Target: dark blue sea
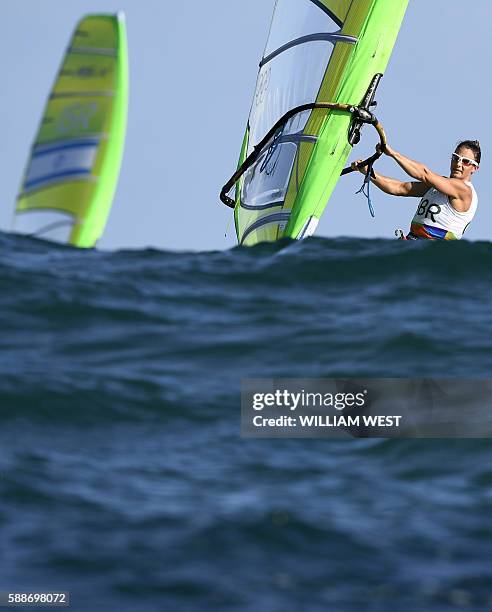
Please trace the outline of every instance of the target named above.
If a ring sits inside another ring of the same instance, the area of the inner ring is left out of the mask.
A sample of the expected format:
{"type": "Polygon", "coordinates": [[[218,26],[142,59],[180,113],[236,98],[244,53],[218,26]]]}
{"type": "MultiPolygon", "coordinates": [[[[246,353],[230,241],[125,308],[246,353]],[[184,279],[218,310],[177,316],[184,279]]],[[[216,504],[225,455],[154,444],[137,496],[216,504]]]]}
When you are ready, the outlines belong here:
{"type": "Polygon", "coordinates": [[[70,591],[73,611],[379,612],[492,611],[492,444],[490,440],[414,439],[245,439],[240,437],[240,381],[247,377],[490,377],[492,366],[492,244],[313,238],[305,241],[210,252],[75,250],[38,240],[0,234],[0,591],[70,591]]]}

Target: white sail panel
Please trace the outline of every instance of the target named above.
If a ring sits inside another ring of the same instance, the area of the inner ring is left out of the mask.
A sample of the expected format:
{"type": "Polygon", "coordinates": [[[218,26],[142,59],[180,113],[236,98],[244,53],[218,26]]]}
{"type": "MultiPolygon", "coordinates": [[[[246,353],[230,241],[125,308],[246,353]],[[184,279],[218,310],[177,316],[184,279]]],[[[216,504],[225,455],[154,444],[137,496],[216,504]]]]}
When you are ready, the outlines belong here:
{"type": "MultiPolygon", "coordinates": [[[[334,47],[334,41],[325,38],[317,39],[304,38],[317,34],[336,34],[338,30],[336,23],[316,5],[309,0],[294,3],[290,0],[278,0],[263,61],[259,72],[249,120],[250,133],[248,154],[278,120],[289,110],[300,105],[315,101],[334,47]],[[293,44],[301,39],[305,42],[293,44]],[[271,55],[283,49],[278,55],[271,55]]],[[[303,118],[297,118],[283,133],[302,130],[309,115],[305,114],[303,118]]],[[[355,41],[347,40],[349,44],[355,41]]]]}

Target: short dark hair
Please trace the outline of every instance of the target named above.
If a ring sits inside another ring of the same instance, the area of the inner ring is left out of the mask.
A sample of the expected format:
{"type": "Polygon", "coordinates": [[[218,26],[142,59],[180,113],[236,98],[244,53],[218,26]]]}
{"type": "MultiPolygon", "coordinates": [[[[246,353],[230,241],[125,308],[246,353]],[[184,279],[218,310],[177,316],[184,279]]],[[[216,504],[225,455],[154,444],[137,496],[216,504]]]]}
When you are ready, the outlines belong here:
{"type": "Polygon", "coordinates": [[[478,140],[463,140],[458,143],[455,150],[456,151],[462,147],[465,147],[470,149],[473,151],[475,159],[479,164],[481,160],[481,151],[480,144],[478,140]]]}

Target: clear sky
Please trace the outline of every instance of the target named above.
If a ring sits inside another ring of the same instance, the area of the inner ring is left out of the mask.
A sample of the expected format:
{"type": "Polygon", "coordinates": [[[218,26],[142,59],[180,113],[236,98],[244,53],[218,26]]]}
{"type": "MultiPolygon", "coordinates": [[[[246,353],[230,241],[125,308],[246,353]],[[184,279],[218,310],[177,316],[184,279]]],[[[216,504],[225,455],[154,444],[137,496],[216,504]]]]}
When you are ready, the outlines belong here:
{"type": "MultiPolygon", "coordinates": [[[[273,8],[274,0],[219,0],[172,3],[168,0],[19,0],[3,1],[0,24],[0,63],[3,79],[0,108],[4,133],[0,150],[0,230],[9,231],[13,208],[26,160],[47,96],[74,27],[79,17],[91,12],[126,12],[130,59],[130,107],[125,154],[113,208],[100,247],[106,249],[154,247],[162,249],[224,249],[236,243],[231,211],[219,202],[218,192],[235,168],[273,8]]],[[[448,175],[450,154],[457,140],[465,138],[480,139],[484,160],[474,180],[479,196],[479,212],[466,234],[469,240],[492,239],[492,187],[487,179],[492,146],[490,55],[490,28],[492,8],[491,0],[411,0],[398,40],[378,94],[377,114],[394,148],[430,166],[435,171],[448,175]]],[[[391,198],[372,188],[376,219],[370,217],[365,198],[354,193],[361,185],[361,174],[341,178],[318,227],[317,235],[334,236],[392,237],[395,227],[407,228],[418,200],[391,198]]],[[[375,143],[375,132],[367,129],[352,158],[369,156],[375,143]]],[[[377,167],[381,172],[398,177],[404,176],[392,161],[384,158],[377,167]]]]}

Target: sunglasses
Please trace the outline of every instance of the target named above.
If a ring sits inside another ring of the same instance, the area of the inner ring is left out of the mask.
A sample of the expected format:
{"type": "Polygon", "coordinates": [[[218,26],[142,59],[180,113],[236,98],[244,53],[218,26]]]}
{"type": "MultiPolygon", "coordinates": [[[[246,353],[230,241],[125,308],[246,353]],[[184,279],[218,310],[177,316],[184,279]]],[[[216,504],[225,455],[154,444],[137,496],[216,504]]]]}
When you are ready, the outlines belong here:
{"type": "Polygon", "coordinates": [[[477,162],[473,160],[466,157],[461,156],[455,153],[453,153],[451,158],[454,163],[456,163],[461,162],[464,166],[468,166],[472,165],[476,167],[480,166],[477,162]]]}

